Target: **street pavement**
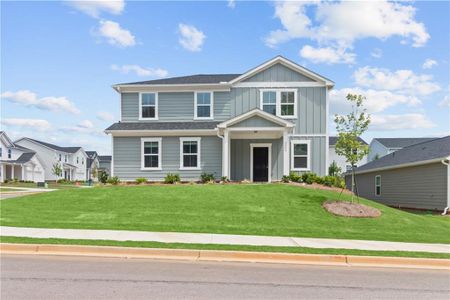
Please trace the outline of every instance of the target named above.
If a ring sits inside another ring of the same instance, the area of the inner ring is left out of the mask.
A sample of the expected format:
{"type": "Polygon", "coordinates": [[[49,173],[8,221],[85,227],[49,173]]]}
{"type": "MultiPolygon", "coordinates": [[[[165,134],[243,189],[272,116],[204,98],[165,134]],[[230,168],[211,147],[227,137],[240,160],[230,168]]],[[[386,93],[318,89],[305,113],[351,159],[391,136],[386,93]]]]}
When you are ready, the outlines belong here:
{"type": "Polygon", "coordinates": [[[182,299],[410,299],[450,299],[450,272],[446,271],[417,269],[396,269],[287,265],[251,263],[226,263],[125,259],[48,256],[1,255],[1,299],[182,299]]]}

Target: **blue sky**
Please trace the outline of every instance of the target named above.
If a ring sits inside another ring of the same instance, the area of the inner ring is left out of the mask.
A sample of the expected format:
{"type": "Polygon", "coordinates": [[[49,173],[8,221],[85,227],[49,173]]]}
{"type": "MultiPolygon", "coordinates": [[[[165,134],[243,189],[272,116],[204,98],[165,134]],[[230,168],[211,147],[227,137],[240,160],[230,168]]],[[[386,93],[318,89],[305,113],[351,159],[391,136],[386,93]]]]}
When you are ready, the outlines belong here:
{"type": "MultiPolygon", "coordinates": [[[[367,107],[373,118],[371,129],[364,137],[369,141],[372,137],[441,136],[449,133],[450,43],[450,4],[444,1],[434,2],[339,2],[310,4],[302,2],[241,2],[237,1],[193,2],[94,1],[6,2],[1,1],[1,127],[12,137],[30,136],[63,145],[78,145],[107,155],[110,151],[110,139],[101,132],[119,118],[119,96],[110,86],[115,83],[127,82],[198,73],[236,73],[243,72],[277,55],[282,55],[335,81],[336,85],[330,96],[332,113],[344,113],[348,111],[344,99],[347,92],[358,92],[367,96],[367,107]]],[[[334,125],[330,121],[330,132],[334,132],[334,125]]]]}

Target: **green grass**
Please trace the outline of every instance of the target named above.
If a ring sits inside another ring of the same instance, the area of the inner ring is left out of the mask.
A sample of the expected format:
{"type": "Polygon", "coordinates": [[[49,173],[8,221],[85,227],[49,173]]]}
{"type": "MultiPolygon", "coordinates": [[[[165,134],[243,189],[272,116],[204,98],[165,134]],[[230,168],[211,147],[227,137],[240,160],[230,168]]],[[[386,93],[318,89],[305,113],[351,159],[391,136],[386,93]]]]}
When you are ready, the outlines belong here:
{"type": "Polygon", "coordinates": [[[346,249],[327,249],[315,248],[293,247],[254,246],[236,245],[204,244],[171,243],[151,242],[123,241],[99,240],[56,239],[50,238],[47,239],[39,238],[9,237],[0,236],[0,242],[5,243],[36,244],[82,245],[105,246],[148,248],[183,249],[208,250],[242,251],[263,252],[293,253],[306,254],[319,254],[342,255],[376,256],[397,257],[428,258],[433,258],[450,259],[450,253],[445,253],[409,252],[403,251],[374,251],[346,249]]]}
{"type": "Polygon", "coordinates": [[[0,193],[5,192],[21,192],[25,190],[20,189],[6,188],[2,188],[4,187],[0,188],[0,193]]]}
{"type": "MultiPolygon", "coordinates": [[[[40,188],[44,189],[44,187],[38,187],[36,183],[15,182],[14,182],[10,182],[6,183],[1,183],[0,186],[2,187],[0,190],[4,190],[4,188],[11,187],[15,187],[34,188],[40,188]]],[[[70,189],[79,188],[79,187],[73,184],[62,184],[52,183],[48,183],[48,188],[51,189],[70,189]]]]}
{"type": "MultiPolygon", "coordinates": [[[[281,184],[264,184],[260,185],[219,185],[125,186],[64,190],[5,200],[1,201],[0,225],[7,226],[53,228],[107,229],[149,231],[215,233],[328,238],[375,240],[438,243],[450,243],[450,218],[438,216],[412,214],[384,206],[367,200],[361,202],[376,207],[382,211],[382,217],[370,219],[338,217],[330,214],[323,209],[321,204],[328,199],[337,199],[338,193],[328,191],[316,190],[281,184]]],[[[343,195],[341,199],[348,199],[349,195],[343,195]]]]}

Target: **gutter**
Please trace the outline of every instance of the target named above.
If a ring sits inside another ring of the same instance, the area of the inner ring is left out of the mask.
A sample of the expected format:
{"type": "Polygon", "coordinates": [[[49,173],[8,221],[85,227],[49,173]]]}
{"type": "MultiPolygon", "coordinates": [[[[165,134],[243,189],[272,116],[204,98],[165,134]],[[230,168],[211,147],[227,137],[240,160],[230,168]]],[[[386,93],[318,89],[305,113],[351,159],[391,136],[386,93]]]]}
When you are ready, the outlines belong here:
{"type": "MultiPolygon", "coordinates": [[[[450,208],[449,204],[450,200],[450,190],[449,192],[450,186],[450,178],[447,178],[447,205],[444,209],[443,213],[440,215],[446,215],[448,212],[450,208]]],[[[448,167],[446,168],[450,168],[450,157],[445,158],[447,159],[442,159],[441,162],[444,165],[448,167]]],[[[449,171],[448,174],[450,174],[449,171]]]]}
{"type": "MultiPolygon", "coordinates": [[[[449,159],[447,158],[437,158],[435,159],[427,160],[423,161],[408,163],[401,164],[383,167],[370,169],[360,171],[356,171],[355,174],[361,174],[370,173],[378,171],[388,170],[393,169],[397,169],[407,167],[429,164],[429,163],[442,162],[442,160],[449,159]]],[[[365,165],[361,165],[362,168],[365,165]]]]}

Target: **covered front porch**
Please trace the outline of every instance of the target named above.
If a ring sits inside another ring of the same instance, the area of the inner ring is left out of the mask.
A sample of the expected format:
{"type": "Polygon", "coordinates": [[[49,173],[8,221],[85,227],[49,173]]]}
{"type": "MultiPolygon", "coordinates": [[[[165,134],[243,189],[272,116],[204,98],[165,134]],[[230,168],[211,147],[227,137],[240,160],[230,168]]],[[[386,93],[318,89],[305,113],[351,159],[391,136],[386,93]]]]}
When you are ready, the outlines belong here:
{"type": "Polygon", "coordinates": [[[64,179],[69,181],[74,180],[75,171],[77,168],[77,167],[73,165],[68,163],[64,163],[63,166],[63,174],[62,174],[64,179]]]}
{"type": "Polygon", "coordinates": [[[258,109],[255,109],[251,111],[224,122],[218,125],[218,135],[222,140],[222,175],[233,181],[249,180],[255,182],[268,182],[281,180],[282,176],[289,174],[289,134],[292,133],[294,125],[290,122],[258,109]]]}

